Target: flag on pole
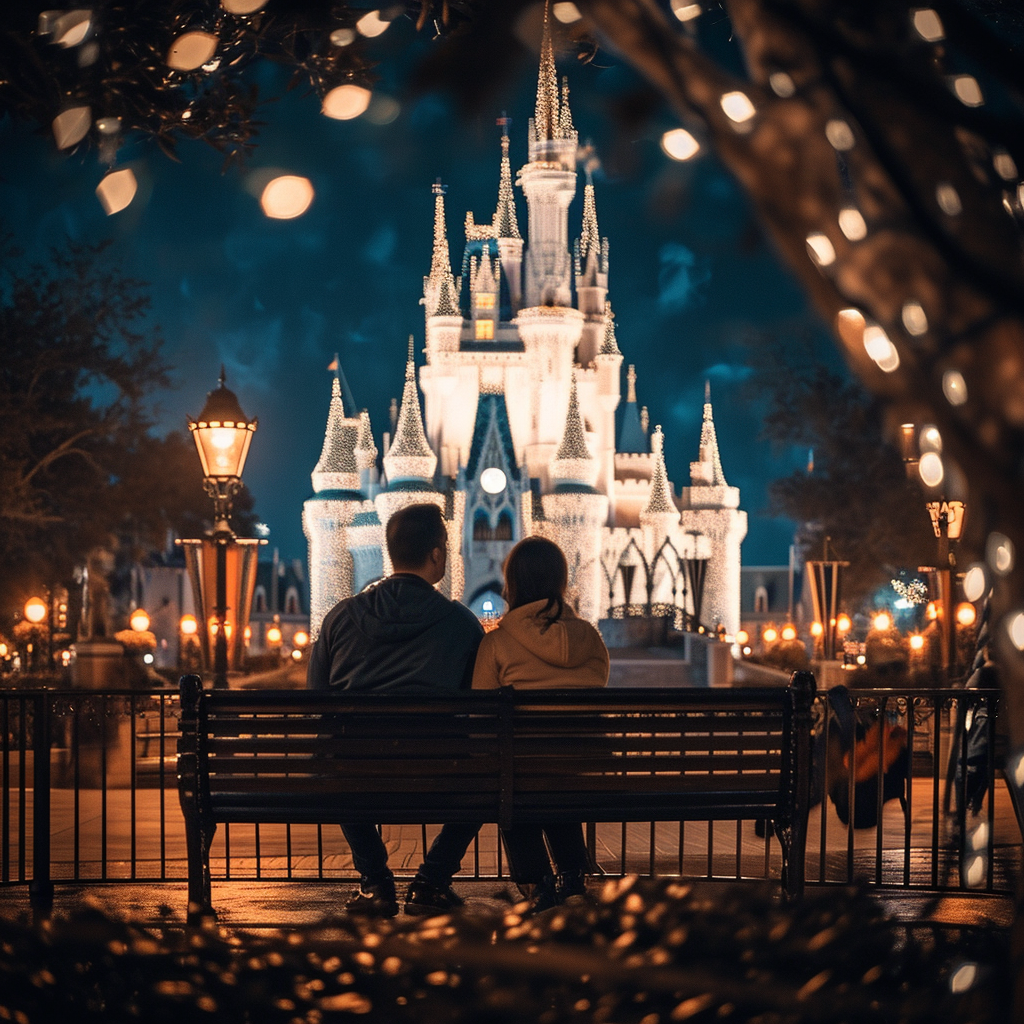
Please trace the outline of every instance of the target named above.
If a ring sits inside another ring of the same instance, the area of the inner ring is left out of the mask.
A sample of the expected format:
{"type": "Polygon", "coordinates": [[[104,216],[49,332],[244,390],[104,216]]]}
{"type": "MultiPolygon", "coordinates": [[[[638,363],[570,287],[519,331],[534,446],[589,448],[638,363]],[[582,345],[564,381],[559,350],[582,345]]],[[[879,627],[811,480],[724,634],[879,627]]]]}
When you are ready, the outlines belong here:
{"type": "Polygon", "coordinates": [[[339,360],[337,354],[327,368],[328,372],[336,372],[339,368],[339,360]]]}

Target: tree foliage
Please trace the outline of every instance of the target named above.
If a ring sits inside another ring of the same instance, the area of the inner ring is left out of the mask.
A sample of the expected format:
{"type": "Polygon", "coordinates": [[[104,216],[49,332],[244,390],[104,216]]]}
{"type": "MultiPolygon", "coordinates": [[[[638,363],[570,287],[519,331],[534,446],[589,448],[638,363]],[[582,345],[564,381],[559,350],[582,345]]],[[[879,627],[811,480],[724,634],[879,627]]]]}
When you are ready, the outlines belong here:
{"type": "MultiPolygon", "coordinates": [[[[203,493],[199,461],[189,438],[174,433],[162,438],[152,435],[151,398],[168,383],[168,368],[160,356],[161,337],[147,325],[148,298],[143,284],[120,273],[104,256],[104,246],[71,245],[53,254],[47,265],[24,265],[18,252],[5,243],[0,264],[0,494],[0,604],[5,615],[18,608],[28,595],[67,582],[91,550],[127,548],[133,557],[162,544],[168,528],[188,536],[201,533],[210,503],[203,493]]],[[[239,508],[252,507],[244,497],[239,508]]]]}
{"type": "Polygon", "coordinates": [[[759,336],[750,349],[755,372],[748,384],[749,397],[764,403],[763,432],[774,444],[808,449],[808,465],[773,483],[770,488],[771,512],[795,520],[799,540],[808,558],[821,557],[827,537],[830,556],[850,563],[843,575],[843,596],[854,602],[867,597],[904,568],[913,569],[936,562],[936,547],[920,487],[907,479],[901,457],[884,433],[881,404],[855,379],[815,357],[813,347],[797,337],[786,342],[759,336]]]}

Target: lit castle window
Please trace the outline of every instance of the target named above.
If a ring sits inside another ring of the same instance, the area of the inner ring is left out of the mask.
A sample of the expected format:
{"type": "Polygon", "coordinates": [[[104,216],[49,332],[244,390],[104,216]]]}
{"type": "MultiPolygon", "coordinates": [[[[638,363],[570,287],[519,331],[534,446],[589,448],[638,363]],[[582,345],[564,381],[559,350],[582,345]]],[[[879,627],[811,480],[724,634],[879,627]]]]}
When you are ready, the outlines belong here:
{"type": "Polygon", "coordinates": [[[486,292],[477,294],[475,298],[475,304],[477,309],[484,310],[493,310],[495,307],[495,294],[486,292]]]}
{"type": "MultiPolygon", "coordinates": [[[[493,320],[487,319],[483,319],[475,321],[475,336],[477,340],[492,340],[494,337],[494,324],[493,320]]],[[[491,295],[487,297],[493,298],[491,295]]]]}

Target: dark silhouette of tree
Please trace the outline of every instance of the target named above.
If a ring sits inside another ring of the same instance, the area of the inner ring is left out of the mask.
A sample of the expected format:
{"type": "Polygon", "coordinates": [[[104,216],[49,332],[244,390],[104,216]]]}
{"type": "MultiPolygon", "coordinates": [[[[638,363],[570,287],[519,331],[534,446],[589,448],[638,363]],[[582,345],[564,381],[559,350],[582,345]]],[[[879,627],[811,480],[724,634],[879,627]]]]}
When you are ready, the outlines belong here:
{"type": "MultiPolygon", "coordinates": [[[[167,368],[160,356],[161,338],[144,323],[149,301],[142,283],[124,276],[104,258],[103,246],[72,246],[54,254],[47,266],[24,266],[15,249],[4,243],[0,268],[0,518],[0,605],[6,621],[30,594],[67,582],[91,550],[128,544],[136,556],[163,545],[167,530],[198,536],[211,509],[203,492],[200,462],[189,438],[173,433],[162,439],[153,435],[150,402],[154,392],[167,385],[167,368]]],[[[252,531],[251,498],[240,496],[238,526],[243,533],[252,531]]]]}

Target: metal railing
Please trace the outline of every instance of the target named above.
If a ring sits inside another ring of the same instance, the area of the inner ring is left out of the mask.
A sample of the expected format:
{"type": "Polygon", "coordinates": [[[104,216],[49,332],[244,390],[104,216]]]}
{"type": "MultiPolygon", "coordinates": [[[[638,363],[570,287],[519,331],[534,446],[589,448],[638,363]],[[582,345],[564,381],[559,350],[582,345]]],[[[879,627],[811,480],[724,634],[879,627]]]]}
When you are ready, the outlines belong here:
{"type": "MultiPolygon", "coordinates": [[[[885,719],[877,767],[866,774],[857,745],[845,753],[834,746],[835,727],[819,694],[815,745],[821,802],[811,808],[805,876],[810,885],[846,884],[857,879],[879,888],[1010,893],[1021,864],[1021,833],[1008,788],[1000,780],[998,690],[870,690],[851,693],[864,723],[885,719]],[[897,742],[901,729],[907,745],[902,780],[885,769],[885,744],[897,742]],[[845,786],[846,823],[839,817],[845,786]],[[956,774],[957,762],[970,768],[956,774]]],[[[167,689],[146,691],[0,690],[0,884],[28,884],[36,908],[49,908],[55,882],[182,882],[187,878],[184,826],[178,802],[175,765],[178,718],[178,693],[167,689]]],[[[707,822],[600,823],[587,825],[587,837],[597,871],[610,875],[633,873],[728,879],[777,877],[782,862],[777,840],[757,822],[707,822]]],[[[333,826],[238,825],[219,828],[211,855],[215,878],[236,880],[349,879],[356,877],[340,830],[333,826]]],[[[464,860],[462,878],[499,879],[506,876],[496,827],[487,825],[464,860]]],[[[385,835],[398,874],[412,874],[435,828],[394,826],[385,835]]]]}

